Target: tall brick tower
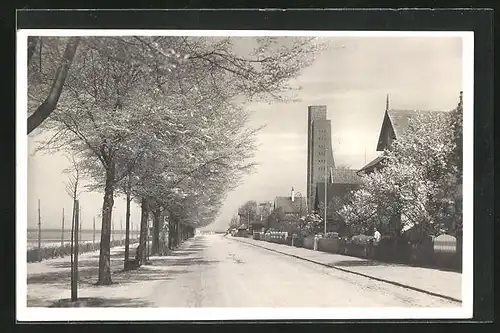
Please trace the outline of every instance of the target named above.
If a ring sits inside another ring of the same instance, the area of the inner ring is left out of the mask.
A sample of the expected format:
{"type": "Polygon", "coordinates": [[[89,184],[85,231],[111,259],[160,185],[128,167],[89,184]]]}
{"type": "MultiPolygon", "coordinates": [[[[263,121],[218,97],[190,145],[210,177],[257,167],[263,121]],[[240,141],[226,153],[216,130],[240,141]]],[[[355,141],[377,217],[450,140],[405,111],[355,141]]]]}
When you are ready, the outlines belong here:
{"type": "Polygon", "coordinates": [[[315,201],[316,187],[316,183],[325,181],[325,160],[328,170],[335,167],[333,156],[331,136],[331,121],[327,119],[327,109],[325,105],[308,106],[308,154],[307,177],[307,193],[308,209],[310,213],[313,209],[315,201]]]}

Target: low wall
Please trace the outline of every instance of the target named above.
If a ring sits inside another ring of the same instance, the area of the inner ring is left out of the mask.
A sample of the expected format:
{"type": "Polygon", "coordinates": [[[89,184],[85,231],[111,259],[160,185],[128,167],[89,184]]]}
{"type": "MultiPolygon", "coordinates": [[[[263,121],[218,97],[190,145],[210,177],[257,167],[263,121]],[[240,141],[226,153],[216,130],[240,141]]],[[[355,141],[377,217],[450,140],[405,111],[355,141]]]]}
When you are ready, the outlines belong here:
{"type": "Polygon", "coordinates": [[[286,242],[287,234],[283,233],[271,233],[270,236],[270,242],[275,243],[281,244],[285,244],[286,242]]]}
{"type": "Polygon", "coordinates": [[[318,240],[318,250],[321,251],[331,253],[339,253],[340,251],[340,239],[338,238],[324,238],[318,240]]]}
{"type": "Polygon", "coordinates": [[[303,245],[304,237],[294,237],[293,240],[293,246],[296,247],[303,247],[303,245]]]}
{"type": "Polygon", "coordinates": [[[314,249],[314,238],[316,237],[305,237],[303,240],[303,245],[302,247],[309,249],[314,249]]]}

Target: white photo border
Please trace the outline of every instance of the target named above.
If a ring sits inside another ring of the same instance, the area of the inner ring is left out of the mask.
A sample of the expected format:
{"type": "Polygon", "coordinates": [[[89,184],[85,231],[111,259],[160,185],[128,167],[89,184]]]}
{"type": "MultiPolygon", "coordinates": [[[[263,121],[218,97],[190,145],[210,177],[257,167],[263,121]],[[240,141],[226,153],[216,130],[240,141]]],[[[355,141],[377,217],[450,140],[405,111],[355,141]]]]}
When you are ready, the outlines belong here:
{"type": "Polygon", "coordinates": [[[307,320],[414,319],[467,319],[473,317],[473,186],[474,110],[473,106],[474,86],[474,32],[470,31],[297,31],[275,30],[140,30],[46,29],[18,29],[16,39],[17,50],[16,61],[16,243],[16,316],[18,322],[95,321],[209,321],[232,320],[307,320]],[[462,306],[454,308],[395,308],[389,307],[367,308],[201,308],[47,308],[27,307],[27,262],[26,258],[27,238],[27,168],[28,162],[27,137],[27,37],[32,35],[39,36],[130,36],[134,35],[143,36],[169,35],[174,36],[236,36],[240,37],[267,36],[369,37],[462,37],[462,57],[463,117],[464,121],[463,132],[463,229],[462,306]]]}

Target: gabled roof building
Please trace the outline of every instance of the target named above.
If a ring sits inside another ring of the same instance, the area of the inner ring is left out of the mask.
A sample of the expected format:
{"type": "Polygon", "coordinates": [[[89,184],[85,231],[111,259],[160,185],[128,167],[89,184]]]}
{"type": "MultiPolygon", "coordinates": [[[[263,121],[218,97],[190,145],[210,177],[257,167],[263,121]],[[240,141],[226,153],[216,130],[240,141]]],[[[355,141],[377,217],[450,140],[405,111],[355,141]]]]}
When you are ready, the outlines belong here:
{"type": "MultiPolygon", "coordinates": [[[[361,168],[357,173],[370,173],[382,167],[382,163],[385,158],[383,152],[386,150],[390,150],[393,142],[395,140],[399,137],[404,134],[408,127],[409,119],[420,116],[432,115],[438,113],[445,113],[448,111],[437,111],[411,110],[389,109],[389,98],[387,95],[386,105],[386,109],[380,132],[376,150],[383,153],[376,158],[361,168]]],[[[460,98],[460,104],[461,102],[461,96],[460,98]]]]}
{"type": "Polygon", "coordinates": [[[285,214],[293,214],[304,215],[307,210],[307,198],[300,196],[296,196],[293,187],[290,196],[283,197],[281,196],[275,198],[274,205],[274,210],[279,210],[285,214]]]}

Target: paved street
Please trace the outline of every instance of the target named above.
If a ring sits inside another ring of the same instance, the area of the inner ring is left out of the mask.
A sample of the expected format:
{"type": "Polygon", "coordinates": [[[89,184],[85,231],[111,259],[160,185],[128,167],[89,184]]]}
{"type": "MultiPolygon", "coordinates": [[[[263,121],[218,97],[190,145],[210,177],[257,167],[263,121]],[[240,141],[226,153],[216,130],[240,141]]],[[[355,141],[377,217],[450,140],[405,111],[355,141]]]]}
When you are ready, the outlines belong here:
{"type": "Polygon", "coordinates": [[[459,302],[462,300],[462,274],[458,272],[454,271],[432,268],[427,268],[394,263],[388,263],[362,258],[313,250],[290,246],[282,244],[260,241],[249,238],[237,237],[235,240],[273,251],[334,268],[338,270],[345,271],[359,275],[409,288],[414,290],[421,291],[436,296],[441,296],[445,298],[459,302]]]}
{"type": "MultiPolygon", "coordinates": [[[[243,243],[229,236],[215,235],[201,235],[187,241],[169,257],[152,257],[152,265],[142,266],[138,271],[120,272],[119,268],[122,249],[114,249],[112,266],[116,268],[112,279],[118,283],[109,287],[96,287],[92,285],[96,278],[93,270],[85,267],[80,284],[79,296],[100,299],[96,306],[161,307],[335,307],[339,306],[366,307],[388,306],[393,307],[460,307],[459,303],[326,267],[243,243]]],[[[45,278],[38,278],[42,272],[32,272],[28,264],[28,306],[49,306],[59,299],[68,297],[69,293],[64,286],[69,286],[66,280],[57,281],[61,274],[54,271],[44,271],[45,278]]],[[[93,257],[97,267],[97,255],[89,254],[83,262],[87,266],[92,266],[93,257]]],[[[51,265],[49,259],[44,265],[51,265]]]]}

